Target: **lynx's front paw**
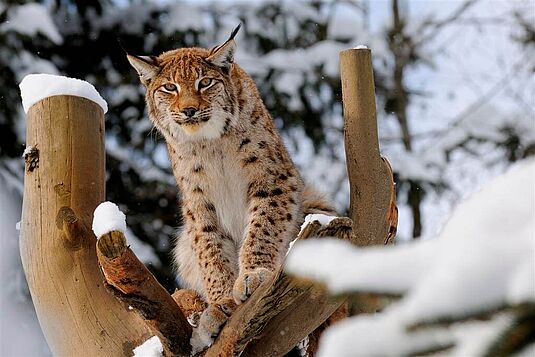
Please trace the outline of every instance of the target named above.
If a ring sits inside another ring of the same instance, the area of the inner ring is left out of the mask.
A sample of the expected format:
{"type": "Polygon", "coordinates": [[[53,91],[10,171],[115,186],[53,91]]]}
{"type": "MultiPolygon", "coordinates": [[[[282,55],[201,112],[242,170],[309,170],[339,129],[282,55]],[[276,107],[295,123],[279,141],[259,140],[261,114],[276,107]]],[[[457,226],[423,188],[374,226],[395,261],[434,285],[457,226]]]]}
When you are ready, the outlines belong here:
{"type": "Polygon", "coordinates": [[[192,356],[202,351],[211,345],[236,307],[236,303],[230,298],[226,298],[215,304],[210,304],[206,310],[201,315],[197,327],[193,329],[190,341],[192,348],[192,356]]]}
{"type": "Polygon", "coordinates": [[[255,290],[265,281],[269,280],[274,274],[273,272],[265,268],[259,268],[249,271],[241,272],[234,285],[233,292],[234,299],[236,303],[240,304],[250,297],[255,290]]]}

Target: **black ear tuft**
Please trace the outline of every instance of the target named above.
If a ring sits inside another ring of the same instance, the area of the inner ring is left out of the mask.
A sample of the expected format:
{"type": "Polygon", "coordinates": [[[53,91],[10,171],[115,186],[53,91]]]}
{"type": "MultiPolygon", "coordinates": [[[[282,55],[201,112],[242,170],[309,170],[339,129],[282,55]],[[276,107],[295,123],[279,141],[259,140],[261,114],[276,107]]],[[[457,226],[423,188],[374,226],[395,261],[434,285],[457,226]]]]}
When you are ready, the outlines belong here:
{"type": "Polygon", "coordinates": [[[233,40],[234,38],[237,34],[240,29],[242,24],[240,22],[237,27],[233,30],[229,38],[229,40],[233,40]]]}
{"type": "Polygon", "coordinates": [[[236,48],[236,44],[234,38],[238,32],[241,27],[241,22],[232,32],[228,40],[221,45],[216,47],[211,50],[209,55],[206,59],[208,62],[227,70],[229,69],[234,60],[234,55],[236,48]]]}
{"type": "Polygon", "coordinates": [[[116,40],[120,48],[122,49],[124,53],[128,55],[128,51],[126,50],[123,42],[119,36],[116,36],[116,40]]]}

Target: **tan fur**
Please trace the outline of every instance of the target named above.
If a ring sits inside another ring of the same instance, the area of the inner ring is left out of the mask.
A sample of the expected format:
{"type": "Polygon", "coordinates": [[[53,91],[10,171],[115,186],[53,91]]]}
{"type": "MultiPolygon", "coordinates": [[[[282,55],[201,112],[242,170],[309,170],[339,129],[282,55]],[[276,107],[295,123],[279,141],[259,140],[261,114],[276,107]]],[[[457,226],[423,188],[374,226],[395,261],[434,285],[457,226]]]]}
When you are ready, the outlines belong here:
{"type": "Polygon", "coordinates": [[[201,340],[212,338],[235,307],[234,301],[240,304],[264,281],[270,278],[281,264],[290,241],[295,238],[304,217],[303,207],[307,213],[332,213],[332,209],[317,193],[305,188],[301,178],[288,154],[252,79],[238,65],[231,63],[235,45],[232,39],[211,51],[199,48],[187,48],[166,52],[157,57],[128,57],[147,89],[146,97],[150,118],[165,137],[173,169],[183,200],[184,227],[179,235],[174,252],[179,277],[186,286],[199,292],[210,305],[201,317],[199,329],[204,328],[201,340]],[[211,78],[212,84],[207,88],[201,89],[197,86],[203,78],[211,78]],[[195,110],[196,114],[190,117],[182,113],[188,109],[195,110]],[[169,92],[173,85],[178,90],[169,92]]]}

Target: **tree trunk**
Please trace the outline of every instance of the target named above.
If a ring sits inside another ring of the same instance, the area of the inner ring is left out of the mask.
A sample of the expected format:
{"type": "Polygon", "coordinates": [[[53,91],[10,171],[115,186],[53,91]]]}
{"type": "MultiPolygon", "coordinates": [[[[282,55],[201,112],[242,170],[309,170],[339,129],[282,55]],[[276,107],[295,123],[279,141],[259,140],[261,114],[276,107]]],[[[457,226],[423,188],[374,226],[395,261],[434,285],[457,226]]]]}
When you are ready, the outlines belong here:
{"type": "Polygon", "coordinates": [[[130,312],[106,290],[95,252],[95,238],[91,230],[92,214],[96,206],[104,200],[105,190],[104,122],[102,109],[92,101],[83,98],[70,96],[54,96],[42,100],[29,109],[27,125],[27,143],[35,148],[26,157],[26,167],[20,243],[22,262],[39,321],[52,353],[58,356],[132,356],[132,349],[150,336],[150,332],[139,316],[130,312]]]}
{"type": "Polygon", "coordinates": [[[380,155],[378,141],[376,113],[375,90],[371,60],[371,51],[367,49],[349,49],[341,52],[340,56],[344,118],[346,157],[348,173],[350,184],[350,217],[353,221],[353,241],[357,246],[378,245],[389,243],[389,232],[397,226],[397,210],[394,220],[391,214],[393,205],[395,209],[395,196],[392,197],[393,182],[389,165],[383,161],[380,155]]]}
{"type": "MultiPolygon", "coordinates": [[[[393,73],[394,91],[396,98],[394,112],[399,124],[402,135],[402,141],[406,151],[412,151],[412,142],[407,112],[408,99],[408,92],[405,86],[404,79],[405,68],[409,62],[412,44],[407,43],[404,31],[405,23],[400,12],[399,4],[398,0],[392,0],[392,17],[393,23],[389,38],[389,42],[390,48],[394,57],[394,69],[393,73]]],[[[418,238],[421,236],[422,224],[420,208],[423,197],[423,189],[415,180],[408,180],[408,203],[411,209],[413,218],[413,229],[412,238],[418,238]]]]}

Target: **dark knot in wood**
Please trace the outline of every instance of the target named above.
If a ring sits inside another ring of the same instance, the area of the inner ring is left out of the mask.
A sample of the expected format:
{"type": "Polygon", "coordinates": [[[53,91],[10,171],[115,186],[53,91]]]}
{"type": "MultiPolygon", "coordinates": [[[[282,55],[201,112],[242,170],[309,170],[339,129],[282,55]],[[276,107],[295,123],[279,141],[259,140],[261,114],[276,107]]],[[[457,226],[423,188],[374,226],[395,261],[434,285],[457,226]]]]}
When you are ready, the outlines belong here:
{"type": "Polygon", "coordinates": [[[39,151],[37,147],[37,144],[29,149],[28,152],[25,152],[23,157],[25,161],[26,167],[26,171],[28,172],[32,172],[37,168],[39,167],[39,151]]]}

